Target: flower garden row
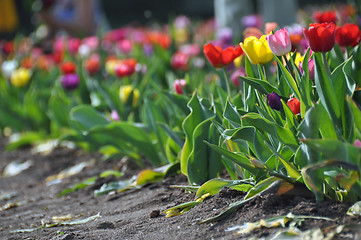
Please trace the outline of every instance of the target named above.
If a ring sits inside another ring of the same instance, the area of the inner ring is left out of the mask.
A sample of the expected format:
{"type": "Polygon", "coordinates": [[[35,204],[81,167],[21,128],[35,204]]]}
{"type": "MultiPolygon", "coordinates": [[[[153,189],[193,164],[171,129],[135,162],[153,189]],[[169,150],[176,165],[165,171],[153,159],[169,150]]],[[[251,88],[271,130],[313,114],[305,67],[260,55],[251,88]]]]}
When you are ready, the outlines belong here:
{"type": "Polygon", "coordinates": [[[22,132],[16,146],[55,137],[62,141],[71,141],[86,150],[98,151],[108,158],[126,156],[143,166],[146,161],[157,167],[165,165],[186,175],[190,184],[199,186],[195,201],[169,210],[168,215],[176,215],[187,210],[226,185],[247,192],[245,199],[249,199],[264,191],[276,182],[281,184],[284,193],[298,184],[307,187],[319,202],[326,198],[355,202],[361,197],[360,169],[361,165],[361,121],[360,100],[361,68],[360,29],[356,23],[357,13],[353,6],[347,5],[335,11],[319,12],[314,15],[318,22],[308,24],[304,27],[297,25],[279,29],[276,23],[268,23],[264,34],[259,26],[247,26],[244,40],[235,46],[232,41],[235,37],[228,28],[215,32],[214,21],[194,22],[183,16],[176,18],[170,25],[150,28],[126,27],[97,36],[82,39],[60,36],[52,42],[37,42],[32,38],[18,38],[13,41],[2,43],[2,76],[0,80],[0,127],[4,133],[22,132]],[[230,180],[219,179],[219,175],[225,168],[230,180]]]}

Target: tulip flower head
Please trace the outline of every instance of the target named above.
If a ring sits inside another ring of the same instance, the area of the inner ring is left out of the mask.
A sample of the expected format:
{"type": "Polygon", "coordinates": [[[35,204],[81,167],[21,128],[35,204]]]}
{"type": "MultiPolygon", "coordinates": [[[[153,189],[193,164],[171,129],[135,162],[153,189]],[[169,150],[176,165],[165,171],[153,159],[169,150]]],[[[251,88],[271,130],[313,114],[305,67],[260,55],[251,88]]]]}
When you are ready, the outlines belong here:
{"type": "Polygon", "coordinates": [[[174,82],[173,86],[176,93],[179,94],[183,94],[183,89],[184,89],[186,85],[186,81],[183,79],[176,79],[174,82]]]}
{"type": "Polygon", "coordinates": [[[119,121],[120,119],[118,112],[116,110],[112,110],[112,112],[110,114],[110,118],[115,121],[119,121]]]}
{"type": "Polygon", "coordinates": [[[315,12],[314,16],[315,20],[319,23],[324,23],[331,22],[336,23],[337,19],[337,16],[335,11],[327,11],[323,12],[317,11],[319,12],[315,12]]]}
{"type": "Polygon", "coordinates": [[[125,104],[127,103],[129,98],[132,92],[132,107],[133,107],[137,106],[140,95],[139,90],[135,88],[134,88],[130,85],[124,85],[126,86],[121,86],[119,90],[119,97],[121,102],[125,104]]]}
{"type": "Polygon", "coordinates": [[[178,51],[172,56],[171,60],[171,64],[172,68],[176,70],[180,70],[187,71],[189,68],[189,57],[185,53],[178,51]]]}
{"type": "Polygon", "coordinates": [[[75,73],[76,69],[76,65],[73,62],[69,61],[68,62],[64,62],[61,66],[61,70],[64,75],[68,74],[75,73]]]}
{"type": "Polygon", "coordinates": [[[20,68],[16,70],[11,74],[10,80],[11,84],[16,87],[23,87],[27,85],[30,80],[31,76],[31,72],[28,69],[24,68],[20,68]]]}
{"type": "Polygon", "coordinates": [[[264,64],[270,62],[273,58],[273,54],[267,42],[266,37],[264,34],[261,38],[257,38],[253,36],[249,37],[245,39],[244,43],[240,43],[240,45],[244,51],[251,63],[255,65],[260,64],[264,64]]]}
{"type": "Polygon", "coordinates": [[[241,76],[243,77],[247,77],[246,72],[244,67],[241,67],[237,69],[232,73],[231,78],[232,83],[237,87],[241,86],[240,85],[239,77],[241,76]]]}
{"type": "Polygon", "coordinates": [[[353,144],[355,146],[359,148],[361,148],[361,141],[358,139],[356,139],[353,144]]]}
{"type": "Polygon", "coordinates": [[[286,54],[291,51],[291,46],[292,48],[290,37],[287,29],[285,28],[283,29],[281,29],[275,32],[275,34],[271,34],[266,36],[266,39],[271,50],[276,56],[282,56],[286,54]]]}
{"type": "MultiPolygon", "coordinates": [[[[313,59],[310,58],[308,61],[309,77],[309,79],[314,79],[314,71],[315,73],[314,67],[315,63],[313,59]]],[[[302,76],[303,74],[302,61],[300,61],[299,64],[299,69],[302,76]]]]}
{"type": "Polygon", "coordinates": [[[281,99],[279,95],[277,93],[273,92],[267,95],[267,99],[268,103],[271,108],[276,110],[279,111],[281,110],[283,106],[282,105],[281,99]]]}
{"type": "Polygon", "coordinates": [[[337,27],[336,29],[336,33],[335,40],[337,44],[343,47],[349,46],[354,47],[360,42],[361,36],[361,32],[357,24],[347,23],[341,27],[337,27]]]}
{"type": "Polygon", "coordinates": [[[16,69],[18,66],[18,62],[15,60],[11,60],[7,61],[4,61],[2,64],[1,69],[4,76],[5,77],[9,79],[11,75],[16,69]]]}
{"type": "Polygon", "coordinates": [[[69,73],[71,74],[68,74],[61,76],[60,80],[61,84],[62,85],[64,89],[69,90],[73,90],[77,88],[79,84],[80,80],[78,75],[74,73],[69,73]]]}
{"type": "Polygon", "coordinates": [[[89,75],[93,75],[97,73],[100,69],[100,56],[95,54],[94,54],[85,61],[85,68],[89,75]]]}
{"type": "Polygon", "coordinates": [[[290,98],[287,102],[288,107],[290,108],[294,115],[296,115],[300,113],[300,101],[296,98],[290,98]]]}
{"type": "Polygon", "coordinates": [[[309,29],[305,28],[303,30],[304,35],[307,40],[308,40],[311,50],[315,52],[326,52],[330,51],[333,47],[335,42],[335,30],[336,28],[334,23],[311,23],[309,27],[309,29]]]}
{"type": "Polygon", "coordinates": [[[229,47],[223,50],[222,49],[222,48],[218,46],[214,46],[211,42],[203,46],[203,51],[208,61],[216,68],[222,68],[226,67],[231,64],[234,60],[235,59],[240,56],[243,52],[242,48],[239,47],[235,49],[234,47],[229,47]]]}

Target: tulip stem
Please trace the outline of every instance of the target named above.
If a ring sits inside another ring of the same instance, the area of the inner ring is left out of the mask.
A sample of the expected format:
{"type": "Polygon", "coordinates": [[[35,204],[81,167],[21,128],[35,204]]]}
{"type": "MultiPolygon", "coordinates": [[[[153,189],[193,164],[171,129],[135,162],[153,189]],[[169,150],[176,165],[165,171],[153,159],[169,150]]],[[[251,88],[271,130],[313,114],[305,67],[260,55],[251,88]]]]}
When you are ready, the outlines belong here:
{"type": "Polygon", "coordinates": [[[331,77],[331,73],[328,63],[326,55],[326,52],[322,52],[321,54],[323,63],[328,75],[331,77]]]}
{"type": "Polygon", "coordinates": [[[226,71],[223,67],[222,69],[223,73],[224,73],[225,79],[225,81],[227,93],[229,97],[230,99],[231,97],[231,93],[229,83],[229,79],[226,71]]]}

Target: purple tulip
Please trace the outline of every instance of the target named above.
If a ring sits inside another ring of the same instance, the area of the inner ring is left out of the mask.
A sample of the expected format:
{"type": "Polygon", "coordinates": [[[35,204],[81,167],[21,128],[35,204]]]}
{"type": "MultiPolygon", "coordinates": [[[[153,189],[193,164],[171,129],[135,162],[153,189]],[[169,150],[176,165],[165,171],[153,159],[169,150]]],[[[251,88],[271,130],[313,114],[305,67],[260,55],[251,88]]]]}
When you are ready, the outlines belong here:
{"type": "Polygon", "coordinates": [[[282,56],[286,54],[291,51],[292,44],[291,43],[290,36],[286,27],[275,32],[275,34],[273,34],[266,36],[267,41],[270,48],[273,53],[277,56],[282,56]]]}
{"type": "Polygon", "coordinates": [[[67,74],[62,76],[60,79],[60,81],[64,89],[68,90],[72,90],[76,89],[79,84],[80,79],[79,78],[77,74],[76,74],[70,73],[72,74],[67,74]]]}
{"type": "Polygon", "coordinates": [[[259,15],[255,14],[254,15],[250,15],[243,17],[241,21],[245,28],[252,27],[258,28],[261,29],[263,25],[263,21],[261,17],[259,15]]]}
{"type": "Polygon", "coordinates": [[[232,44],[233,37],[233,33],[231,28],[222,28],[217,31],[217,39],[221,41],[222,43],[227,44],[232,44]]]}
{"type": "Polygon", "coordinates": [[[279,111],[280,110],[282,109],[282,104],[280,96],[277,93],[273,92],[268,95],[267,96],[268,103],[271,108],[279,111]]]}
{"type": "Polygon", "coordinates": [[[245,68],[243,67],[237,69],[232,73],[231,78],[231,80],[234,85],[238,87],[240,86],[239,76],[240,78],[240,76],[244,77],[248,76],[246,74],[245,68]]]}
{"type": "Polygon", "coordinates": [[[111,114],[110,115],[111,119],[115,121],[120,121],[120,118],[117,111],[116,110],[112,110],[111,114]]]}
{"type": "MultiPolygon", "coordinates": [[[[315,64],[313,59],[309,59],[308,61],[309,75],[309,79],[312,79],[313,81],[314,77],[314,64],[315,64]]],[[[299,65],[299,69],[302,76],[303,74],[303,72],[302,63],[300,60],[299,65]]]]}

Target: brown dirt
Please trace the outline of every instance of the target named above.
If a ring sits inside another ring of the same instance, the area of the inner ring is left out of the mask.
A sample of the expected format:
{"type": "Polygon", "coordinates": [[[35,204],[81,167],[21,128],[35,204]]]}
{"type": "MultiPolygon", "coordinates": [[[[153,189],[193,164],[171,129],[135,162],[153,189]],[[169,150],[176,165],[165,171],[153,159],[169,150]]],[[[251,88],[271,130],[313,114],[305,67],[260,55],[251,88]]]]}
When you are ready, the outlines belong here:
{"type": "MultiPolygon", "coordinates": [[[[0,207],[9,202],[25,201],[24,205],[5,210],[0,212],[0,239],[61,239],[65,240],[78,239],[243,239],[269,237],[282,228],[262,229],[254,230],[251,234],[234,236],[235,231],[224,231],[229,227],[285,214],[291,212],[296,215],[309,215],[329,217],[336,221],[314,220],[306,219],[299,228],[303,230],[314,228],[321,228],[325,233],[341,224],[360,223],[361,218],[348,216],[346,212],[350,204],[331,201],[316,203],[313,198],[307,198],[300,196],[278,197],[271,194],[256,198],[244,206],[226,219],[214,224],[196,224],[201,220],[214,216],[227,208],[229,204],[242,199],[245,194],[231,189],[224,189],[219,193],[205,201],[181,216],[166,218],[162,212],[166,209],[193,199],[194,195],[185,193],[183,190],[171,188],[170,185],[187,185],[186,177],[179,175],[170,177],[159,183],[149,184],[141,189],[116,194],[97,197],[93,197],[93,191],[114,178],[99,179],[96,184],[62,197],[55,196],[66,187],[92,176],[99,175],[102,171],[112,169],[120,169],[124,167],[119,160],[115,160],[104,162],[99,154],[90,153],[86,154],[79,150],[60,148],[55,149],[52,153],[46,156],[38,154],[32,155],[29,148],[8,152],[4,150],[6,139],[0,137],[0,173],[7,164],[16,160],[33,160],[33,165],[28,169],[13,177],[0,178],[0,192],[16,191],[16,195],[9,199],[0,201],[0,207]],[[93,221],[78,225],[46,228],[26,233],[12,233],[13,230],[36,227],[41,225],[41,221],[49,221],[51,217],[72,214],[79,219],[90,217],[98,213],[102,216],[93,221]],[[96,159],[96,164],[86,168],[80,173],[65,179],[61,183],[49,186],[46,185],[45,178],[73,165],[91,159],[96,159]]],[[[360,239],[361,235],[357,232],[345,231],[335,237],[335,239],[360,239]]],[[[123,179],[137,173],[138,169],[129,164],[126,176],[118,179],[123,179]]]]}

